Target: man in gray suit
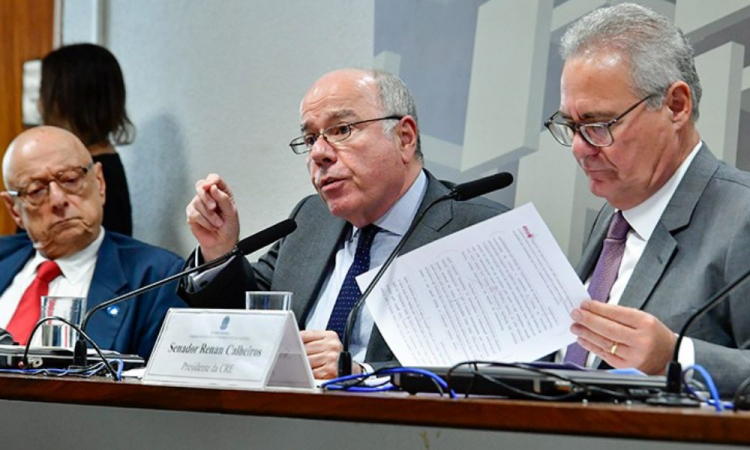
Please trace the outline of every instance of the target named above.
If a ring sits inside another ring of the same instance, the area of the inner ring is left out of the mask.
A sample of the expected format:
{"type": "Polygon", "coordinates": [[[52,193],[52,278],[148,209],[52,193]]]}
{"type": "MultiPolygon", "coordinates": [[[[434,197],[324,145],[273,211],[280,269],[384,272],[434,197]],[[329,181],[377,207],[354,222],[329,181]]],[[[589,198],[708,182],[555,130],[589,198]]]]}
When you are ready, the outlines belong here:
{"type": "MultiPolygon", "coordinates": [[[[596,219],[577,271],[589,284],[589,292],[596,301],[586,301],[571,313],[575,323],[571,329],[579,340],[565,351],[567,362],[579,355],[590,365],[599,357],[615,368],[636,367],[649,374],[663,373],[675,347],[677,330],[708,298],[750,266],[750,176],[716,160],[700,137],[696,127],[701,89],[690,47],[680,30],[655,12],[635,4],[621,4],[592,12],[573,25],[562,38],[561,49],[564,65],[561,81],[561,107],[545,124],[558,142],[569,147],[588,178],[591,192],[608,200],[596,219]]],[[[750,372],[750,308],[746,305],[750,291],[740,290],[690,328],[678,356],[683,364],[699,363],[714,375],[723,393],[731,393],[750,372]]]]}
{"type": "MultiPolygon", "coordinates": [[[[307,164],[312,183],[319,194],[302,199],[290,216],[299,224],[297,230],[278,243],[255,264],[248,264],[245,258],[237,258],[216,273],[209,274],[207,282],[200,278],[182,286],[182,295],[195,307],[244,308],[244,292],[250,290],[281,290],[294,292],[293,309],[302,329],[301,333],[315,377],[321,379],[335,376],[342,347],[339,334],[359,290],[353,286],[353,270],[379,266],[396,246],[418,213],[434,200],[448,193],[450,188],[423,170],[415,104],[402,80],[385,72],[345,69],[326,74],[311,87],[301,104],[301,136],[289,143],[296,154],[307,154],[307,164]]],[[[239,227],[237,210],[229,187],[217,174],[196,183],[196,195],[187,208],[187,221],[198,241],[203,259],[212,259],[231,250],[238,240],[239,227]]],[[[432,208],[407,242],[403,251],[408,251],[507,210],[503,205],[481,199],[465,202],[445,201],[432,208]]],[[[365,306],[358,316],[352,340],[352,354],[355,362],[365,362],[374,366],[394,359],[365,306]]],[[[356,363],[352,369],[356,374],[364,367],[356,363]]]]}

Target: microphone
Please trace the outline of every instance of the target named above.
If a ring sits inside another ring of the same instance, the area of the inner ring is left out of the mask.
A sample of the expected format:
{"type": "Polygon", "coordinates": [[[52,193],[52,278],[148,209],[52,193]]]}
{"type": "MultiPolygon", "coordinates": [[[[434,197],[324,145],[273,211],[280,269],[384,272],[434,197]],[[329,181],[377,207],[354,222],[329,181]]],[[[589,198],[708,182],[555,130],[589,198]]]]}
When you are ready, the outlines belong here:
{"type": "Polygon", "coordinates": [[[454,187],[449,195],[452,195],[452,198],[458,201],[465,201],[498,190],[502,189],[512,184],[513,180],[512,174],[505,172],[499,173],[472,181],[460,184],[454,187]]]}
{"type": "MultiPolygon", "coordinates": [[[[96,312],[115,304],[152,290],[187,275],[209,269],[222,264],[235,256],[248,254],[258,250],[292,233],[298,227],[293,219],[287,219],[239,241],[231,251],[215,259],[198,266],[188,269],[138,289],[104,302],[86,312],[81,324],[81,329],[84,333],[89,320],[96,312]]],[[[80,336],[74,346],[74,364],[78,366],[86,366],[87,348],[85,341],[80,336]]]]}
{"type": "Polygon", "coordinates": [[[666,391],[666,395],[647,400],[647,403],[668,406],[684,406],[696,404],[691,400],[681,398],[682,391],[681,387],[682,369],[681,365],[678,360],[680,346],[685,335],[689,327],[699,318],[712,309],[725,299],[738,287],[750,277],[750,269],[748,269],[733,281],[716,293],[700,308],[689,317],[679,331],[674,350],[672,360],[668,363],[666,373],[667,380],[666,391]]]}
{"type": "Polygon", "coordinates": [[[506,187],[513,183],[513,175],[507,172],[503,172],[457,185],[448,193],[430,203],[412,223],[400,241],[384,262],[368,287],[355,303],[347,317],[342,345],[343,349],[339,356],[338,369],[339,377],[351,375],[352,358],[349,349],[352,334],[357,315],[363,304],[387,269],[396,257],[418,225],[423,219],[431,208],[437,204],[447,200],[465,201],[506,187]]]}
{"type": "Polygon", "coordinates": [[[297,227],[296,222],[292,219],[286,219],[272,226],[243,239],[239,241],[234,249],[226,255],[216,259],[224,258],[228,259],[237,254],[247,255],[275,242],[292,233],[297,227]],[[227,257],[228,254],[232,256],[227,257]]]}

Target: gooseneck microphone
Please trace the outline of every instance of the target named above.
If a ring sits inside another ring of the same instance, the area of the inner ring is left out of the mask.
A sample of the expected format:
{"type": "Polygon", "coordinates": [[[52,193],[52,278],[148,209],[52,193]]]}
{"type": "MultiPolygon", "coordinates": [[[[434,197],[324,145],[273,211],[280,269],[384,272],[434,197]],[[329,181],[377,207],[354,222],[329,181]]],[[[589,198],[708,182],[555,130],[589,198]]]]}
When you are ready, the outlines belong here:
{"type": "Polygon", "coordinates": [[[464,201],[502,189],[512,184],[513,180],[512,173],[503,172],[457,185],[445,196],[456,201],[464,201]]]}
{"type": "Polygon", "coordinates": [[[396,257],[418,225],[423,219],[431,208],[437,204],[447,200],[465,201],[506,187],[513,183],[513,175],[507,172],[503,172],[457,185],[448,193],[431,202],[412,223],[405,233],[403,237],[382,265],[372,281],[353,306],[347,317],[342,344],[343,349],[339,356],[338,369],[338,377],[351,375],[352,359],[349,349],[355,321],[359,311],[367,298],[392,262],[396,257]]]}
{"type": "MultiPolygon", "coordinates": [[[[217,258],[198,266],[183,271],[156,282],[101,303],[87,312],[82,321],[80,329],[85,332],[88,321],[96,312],[115,304],[147,292],[185,276],[215,267],[238,255],[246,255],[269,245],[293,232],[297,226],[293,219],[287,219],[239,241],[231,251],[217,258]]],[[[80,337],[75,343],[74,352],[74,364],[78,366],[86,366],[87,352],[86,342],[80,337]]]]}
{"type": "Polygon", "coordinates": [[[748,269],[734,280],[712,296],[705,304],[691,315],[680,329],[675,345],[672,360],[668,363],[666,372],[667,382],[667,395],[663,397],[657,397],[652,403],[668,406],[683,406],[686,404],[681,400],[682,372],[682,367],[678,360],[680,346],[689,328],[696,320],[715,307],[738,287],[750,277],[750,269],[748,269]]]}

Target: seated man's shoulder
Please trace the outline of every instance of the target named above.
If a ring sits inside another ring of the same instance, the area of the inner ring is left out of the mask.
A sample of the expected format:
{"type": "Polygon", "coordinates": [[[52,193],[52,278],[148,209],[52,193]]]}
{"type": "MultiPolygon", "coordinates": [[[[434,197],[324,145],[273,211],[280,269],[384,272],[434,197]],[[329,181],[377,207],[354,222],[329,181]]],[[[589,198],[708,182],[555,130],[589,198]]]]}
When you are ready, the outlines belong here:
{"type": "Polygon", "coordinates": [[[160,265],[164,265],[168,267],[175,265],[182,265],[184,261],[180,256],[166,249],[149,244],[128,236],[113,232],[107,231],[105,238],[109,239],[116,247],[119,254],[128,260],[131,260],[141,264],[160,265]]]}
{"type": "Polygon", "coordinates": [[[21,249],[31,246],[31,242],[28,237],[26,233],[19,233],[7,236],[0,237],[0,254],[4,255],[13,253],[21,249]]]}
{"type": "Polygon", "coordinates": [[[312,214],[317,215],[324,215],[329,212],[329,211],[325,203],[318,194],[312,194],[301,199],[295,207],[292,213],[293,216],[312,214]]]}
{"type": "Polygon", "coordinates": [[[297,232],[297,235],[301,235],[312,230],[319,229],[322,227],[331,226],[342,220],[331,214],[326,204],[319,195],[315,194],[304,197],[296,206],[289,217],[295,219],[298,229],[304,233],[297,232]]]}
{"type": "Polygon", "coordinates": [[[475,212],[481,214],[485,214],[489,217],[509,211],[510,208],[498,202],[482,197],[478,197],[467,201],[456,202],[456,207],[458,211],[465,210],[475,212]]]}
{"type": "Polygon", "coordinates": [[[718,187],[725,189],[735,189],[739,191],[745,191],[750,193],[750,172],[744,171],[725,163],[721,163],[714,176],[714,179],[718,187]]]}

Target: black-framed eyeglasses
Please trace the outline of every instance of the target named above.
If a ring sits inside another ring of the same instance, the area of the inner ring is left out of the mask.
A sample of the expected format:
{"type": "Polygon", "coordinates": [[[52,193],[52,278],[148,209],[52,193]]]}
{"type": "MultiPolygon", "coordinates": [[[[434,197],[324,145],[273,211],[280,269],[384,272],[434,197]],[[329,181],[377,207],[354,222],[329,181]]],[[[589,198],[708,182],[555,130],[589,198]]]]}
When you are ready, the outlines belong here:
{"type": "Polygon", "coordinates": [[[23,187],[16,190],[7,190],[7,193],[14,197],[20,198],[31,206],[39,206],[47,200],[50,191],[49,184],[54,181],[65,193],[73,195],[80,195],[87,188],[86,176],[94,165],[92,162],[85,166],[74,167],[61,170],[56,173],[51,177],[45,180],[35,180],[23,187]]]}
{"type": "Polygon", "coordinates": [[[637,102],[615,118],[607,122],[591,123],[580,124],[567,121],[558,121],[560,112],[555,112],[550,118],[545,121],[544,125],[549,131],[558,143],[571,148],[576,132],[579,131],[586,142],[595,147],[606,147],[614,144],[614,139],[610,127],[622,119],[641,104],[646,101],[654,97],[657,94],[651,94],[637,102]]]}
{"type": "Polygon", "coordinates": [[[309,152],[320,137],[322,137],[329,143],[334,143],[343,141],[351,136],[353,126],[379,121],[388,120],[400,120],[405,116],[397,115],[389,116],[334,125],[323,130],[319,133],[309,133],[298,137],[292,140],[289,145],[295,154],[303,154],[309,152]]]}

